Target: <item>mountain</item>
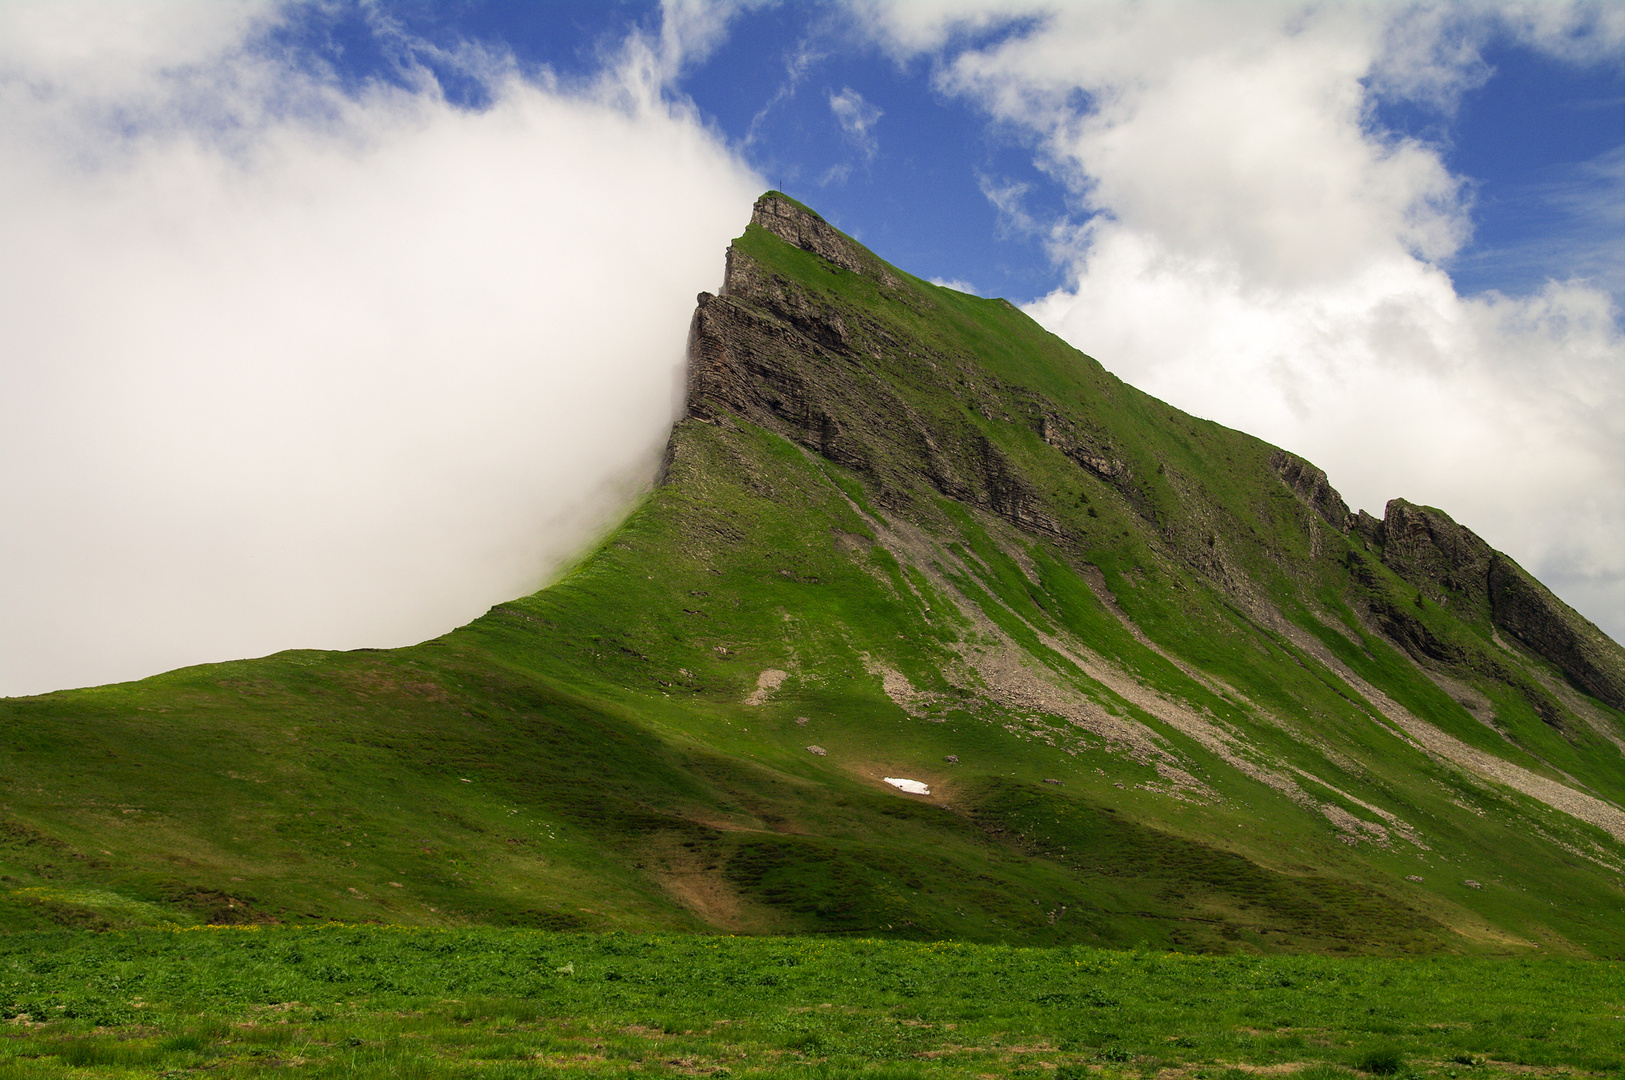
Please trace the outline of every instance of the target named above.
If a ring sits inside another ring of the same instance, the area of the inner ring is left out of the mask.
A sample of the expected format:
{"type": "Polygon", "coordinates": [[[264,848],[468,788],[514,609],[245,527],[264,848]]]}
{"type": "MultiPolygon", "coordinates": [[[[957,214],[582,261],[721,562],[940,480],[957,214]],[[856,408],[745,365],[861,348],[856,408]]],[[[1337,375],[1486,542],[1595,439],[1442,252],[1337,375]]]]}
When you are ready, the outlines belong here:
{"type": "Polygon", "coordinates": [[[691,330],[688,414],[674,427],[657,486],[618,529],[558,582],[437,639],[406,649],[284,653],[110,686],[0,701],[0,926],[116,926],[183,921],[494,923],[556,928],[828,933],[1221,950],[1360,952],[1529,951],[1625,956],[1625,652],[1506,557],[1439,510],[1394,499],[1380,519],[1350,510],[1318,467],[1242,433],[1187,415],[1125,384],[1008,304],[931,285],[885,263],[789,197],[770,191],[728,253],[722,290],[700,295],[691,330]]]}

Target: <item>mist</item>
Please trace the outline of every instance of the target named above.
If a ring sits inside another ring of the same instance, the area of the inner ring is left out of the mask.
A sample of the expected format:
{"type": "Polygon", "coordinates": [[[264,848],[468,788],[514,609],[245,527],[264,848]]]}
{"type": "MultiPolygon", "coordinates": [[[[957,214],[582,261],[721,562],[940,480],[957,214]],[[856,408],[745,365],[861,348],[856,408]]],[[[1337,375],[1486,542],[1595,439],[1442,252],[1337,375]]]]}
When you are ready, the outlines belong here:
{"type": "Polygon", "coordinates": [[[210,4],[10,5],[0,15],[0,231],[0,350],[0,694],[13,695],[141,677],[178,666],[300,648],[394,647],[437,635],[543,583],[647,490],[677,408],[686,331],[696,292],[718,287],[725,247],[764,184],[690,113],[661,94],[672,44],[631,37],[591,84],[569,85],[486,54],[459,58],[490,99],[478,110],[451,105],[428,72],[357,89],[264,43],[284,8],[210,4]]]}

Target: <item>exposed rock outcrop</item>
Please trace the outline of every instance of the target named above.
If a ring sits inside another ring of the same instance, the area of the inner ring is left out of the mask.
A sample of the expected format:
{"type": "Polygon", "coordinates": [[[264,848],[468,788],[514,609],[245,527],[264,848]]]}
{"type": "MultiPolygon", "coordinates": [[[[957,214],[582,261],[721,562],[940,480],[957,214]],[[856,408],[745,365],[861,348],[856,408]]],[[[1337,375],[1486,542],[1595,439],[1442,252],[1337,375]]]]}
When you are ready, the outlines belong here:
{"type": "Polygon", "coordinates": [[[1302,458],[1277,449],[1271,456],[1270,464],[1285,485],[1325,521],[1342,532],[1349,532],[1353,516],[1343,498],[1330,484],[1325,472],[1302,458]]]}
{"type": "Polygon", "coordinates": [[[1362,509],[1351,519],[1351,529],[1369,544],[1375,545],[1380,548],[1385,542],[1384,522],[1362,509]]]}
{"type": "Polygon", "coordinates": [[[1487,581],[1489,569],[1496,552],[1473,532],[1457,524],[1443,512],[1395,499],[1388,502],[1385,512],[1383,562],[1404,580],[1433,595],[1434,599],[1449,603],[1458,614],[1478,619],[1489,614],[1487,581]]]}
{"type": "MultiPolygon", "coordinates": [[[[795,283],[768,273],[738,246],[728,250],[723,293],[699,295],[689,337],[688,416],[713,422],[728,413],[783,435],[834,462],[876,481],[883,499],[899,505],[913,501],[925,482],[935,493],[983,507],[1030,532],[1059,536],[1063,532],[1039,495],[999,448],[968,423],[927,422],[898,390],[910,380],[940,381],[950,357],[917,355],[919,345],[905,347],[880,326],[854,324],[854,314],[833,308],[795,283]]],[[[752,222],[838,266],[897,287],[902,282],[874,256],[847,240],[816,216],[783,197],[769,194],[758,200],[752,222]]]]}
{"type": "MultiPolygon", "coordinates": [[[[1486,620],[1559,668],[1575,685],[1616,708],[1625,708],[1625,653],[1593,624],[1564,603],[1509,558],[1441,511],[1397,499],[1388,502],[1382,527],[1382,562],[1408,583],[1446,603],[1460,616],[1472,620],[1486,620]]],[[[1426,653],[1429,647],[1419,640],[1416,644],[1426,653]]]]}
{"type": "Polygon", "coordinates": [[[1596,626],[1569,607],[1507,557],[1497,552],[1490,566],[1488,584],[1495,624],[1559,667],[1576,685],[1616,708],[1625,709],[1625,660],[1619,647],[1596,626]]]}
{"type": "Polygon", "coordinates": [[[811,210],[776,192],[770,192],[760,197],[754,205],[751,223],[761,227],[795,246],[818,255],[833,264],[847,270],[876,277],[885,287],[898,288],[902,283],[893,272],[868,251],[850,241],[811,210]]]}
{"type": "Polygon", "coordinates": [[[1075,463],[1106,482],[1115,483],[1130,476],[1129,466],[1117,456],[1107,443],[1087,432],[1080,432],[1075,425],[1056,415],[1046,414],[1039,417],[1038,432],[1043,441],[1060,450],[1075,463]]]}

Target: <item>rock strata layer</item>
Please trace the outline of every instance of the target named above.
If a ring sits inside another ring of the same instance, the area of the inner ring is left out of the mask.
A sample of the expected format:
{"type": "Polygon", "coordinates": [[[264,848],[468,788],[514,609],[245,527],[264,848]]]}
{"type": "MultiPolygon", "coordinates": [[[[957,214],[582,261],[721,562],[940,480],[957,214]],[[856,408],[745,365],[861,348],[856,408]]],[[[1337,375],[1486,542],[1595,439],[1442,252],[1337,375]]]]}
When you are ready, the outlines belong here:
{"type": "Polygon", "coordinates": [[[1396,499],[1387,504],[1383,527],[1383,562],[1401,578],[1471,616],[1485,619],[1561,670],[1575,685],[1614,707],[1625,709],[1625,666],[1618,647],[1601,630],[1555,596],[1511,559],[1439,510],[1396,499]]]}
{"type": "MultiPolygon", "coordinates": [[[[688,416],[713,423],[730,414],[773,431],[875,482],[888,505],[908,505],[929,491],[988,509],[1021,528],[1045,535],[1060,536],[1061,528],[1004,453],[970,423],[923,418],[897,390],[898,381],[937,383],[953,373],[955,358],[931,354],[918,342],[899,341],[890,331],[813,296],[797,284],[766,272],[738,246],[729,249],[721,294],[700,293],[689,336],[688,416]]],[[[760,198],[751,222],[842,269],[866,276],[883,289],[901,284],[895,273],[812,214],[779,195],[760,198]]]]}
{"type": "MultiPolygon", "coordinates": [[[[1326,522],[1344,533],[1354,533],[1379,551],[1382,563],[1402,580],[1461,617],[1505,631],[1533,653],[1557,667],[1575,686],[1616,708],[1625,709],[1625,658],[1618,645],[1505,555],[1442,511],[1397,499],[1390,500],[1380,521],[1363,510],[1352,514],[1321,468],[1284,451],[1276,451],[1269,462],[1284,485],[1326,522]]],[[[1419,658],[1455,665],[1485,667],[1462,649],[1436,637],[1419,617],[1399,604],[1385,604],[1374,613],[1386,634],[1419,658]]],[[[1491,674],[1506,678],[1505,668],[1490,663],[1491,674]]]]}

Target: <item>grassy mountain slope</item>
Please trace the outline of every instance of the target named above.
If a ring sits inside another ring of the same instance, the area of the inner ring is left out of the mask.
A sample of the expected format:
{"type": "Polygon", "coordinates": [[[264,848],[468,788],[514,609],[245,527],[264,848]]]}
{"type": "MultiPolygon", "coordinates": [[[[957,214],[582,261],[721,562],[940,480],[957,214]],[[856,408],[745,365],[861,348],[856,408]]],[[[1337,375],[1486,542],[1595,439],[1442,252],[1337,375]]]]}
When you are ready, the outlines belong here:
{"type": "Polygon", "coordinates": [[[887,265],[791,200],[770,192],[729,252],[723,292],[701,296],[690,339],[689,415],[674,428],[661,483],[621,528],[562,581],[430,643],[393,651],[298,652],[0,703],[0,926],[318,919],[831,933],[1276,951],[1625,951],[1625,653],[1521,570],[1441,512],[1395,500],[1381,521],[1351,513],[1317,468],[1248,436],[1184,414],[1127,386],[1008,305],[932,286],[887,265]],[[930,795],[899,792],[885,777],[922,780],[930,795]]]}

